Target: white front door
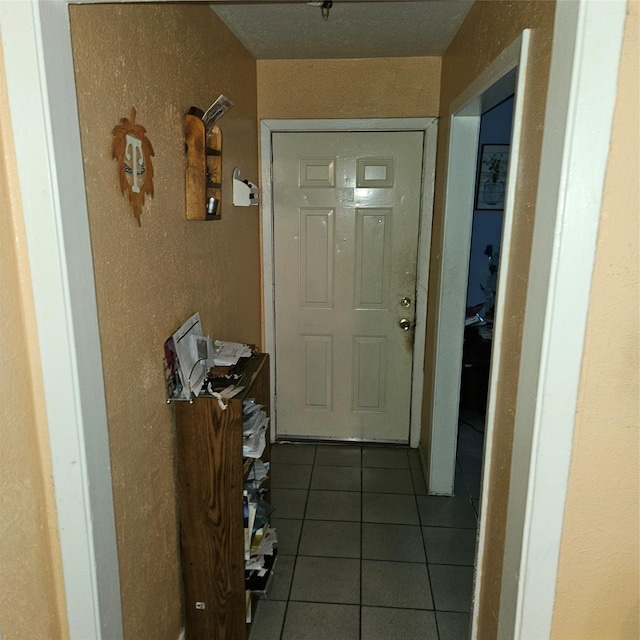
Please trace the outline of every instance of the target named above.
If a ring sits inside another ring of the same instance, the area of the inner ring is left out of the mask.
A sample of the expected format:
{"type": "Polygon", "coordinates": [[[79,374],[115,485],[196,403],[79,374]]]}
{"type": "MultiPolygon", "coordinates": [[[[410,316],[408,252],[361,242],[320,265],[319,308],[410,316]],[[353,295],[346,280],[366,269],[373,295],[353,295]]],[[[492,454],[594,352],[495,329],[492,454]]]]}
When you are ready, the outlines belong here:
{"type": "Polygon", "coordinates": [[[366,441],[409,442],[417,257],[424,131],[395,132],[351,132],[273,133],[273,160],[276,350],[276,394],[279,437],[303,437],[366,441]]]}

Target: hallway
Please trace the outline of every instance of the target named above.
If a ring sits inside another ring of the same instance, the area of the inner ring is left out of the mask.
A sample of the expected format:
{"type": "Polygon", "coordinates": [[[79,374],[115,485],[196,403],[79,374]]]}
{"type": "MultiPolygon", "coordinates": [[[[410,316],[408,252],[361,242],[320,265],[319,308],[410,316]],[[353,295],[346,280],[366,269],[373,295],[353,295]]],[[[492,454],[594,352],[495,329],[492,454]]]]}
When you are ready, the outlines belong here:
{"type": "Polygon", "coordinates": [[[279,555],[267,596],[259,602],[250,640],[387,640],[391,638],[459,640],[468,638],[477,521],[476,515],[482,436],[461,422],[455,498],[427,496],[417,451],[404,448],[328,445],[284,444],[272,446],[272,522],[279,535],[279,555]]]}

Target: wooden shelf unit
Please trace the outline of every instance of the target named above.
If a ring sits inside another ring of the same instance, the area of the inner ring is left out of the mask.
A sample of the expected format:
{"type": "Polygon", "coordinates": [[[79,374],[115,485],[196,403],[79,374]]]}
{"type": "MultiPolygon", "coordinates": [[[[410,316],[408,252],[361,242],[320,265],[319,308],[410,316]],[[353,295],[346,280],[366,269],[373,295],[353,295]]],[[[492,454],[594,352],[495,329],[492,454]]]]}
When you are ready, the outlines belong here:
{"type": "MultiPolygon", "coordinates": [[[[246,616],[243,519],[243,492],[246,466],[243,460],[242,401],[246,398],[254,398],[270,413],[269,355],[257,353],[246,365],[244,379],[239,383],[245,387],[239,395],[229,401],[227,409],[223,411],[214,397],[198,397],[192,402],[176,402],[178,488],[180,523],[180,540],[184,594],[186,640],[245,640],[247,635],[246,616]]],[[[269,460],[270,440],[267,431],[267,447],[261,459],[269,460]]]]}
{"type": "Polygon", "coordinates": [[[187,163],[186,172],[186,216],[188,220],[221,220],[222,190],[222,134],[220,128],[216,125],[207,130],[203,121],[199,116],[192,114],[185,114],[185,147],[187,163]],[[210,213],[207,208],[207,204],[210,198],[215,198],[217,202],[217,207],[214,213],[210,213]]]}

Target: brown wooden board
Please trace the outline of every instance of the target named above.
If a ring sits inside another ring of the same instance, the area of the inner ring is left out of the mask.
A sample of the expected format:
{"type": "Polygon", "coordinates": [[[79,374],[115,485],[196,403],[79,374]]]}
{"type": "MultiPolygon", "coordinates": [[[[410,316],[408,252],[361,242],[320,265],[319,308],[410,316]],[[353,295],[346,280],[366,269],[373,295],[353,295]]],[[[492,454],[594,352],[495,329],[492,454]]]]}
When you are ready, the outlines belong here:
{"type": "Polygon", "coordinates": [[[198,397],[192,402],[176,402],[176,431],[181,554],[184,595],[186,640],[245,640],[246,634],[244,548],[242,496],[244,483],[242,448],[242,400],[251,396],[268,408],[269,392],[269,368],[267,354],[257,354],[246,363],[243,392],[229,401],[227,409],[223,411],[215,398],[198,397]]]}
{"type": "Polygon", "coordinates": [[[178,427],[177,436],[181,547],[185,596],[186,640],[244,639],[244,560],[242,506],[241,500],[243,479],[241,462],[242,432],[237,426],[241,418],[241,405],[238,401],[230,403],[223,413],[215,400],[206,399],[192,404],[181,403],[176,406],[178,427]]]}

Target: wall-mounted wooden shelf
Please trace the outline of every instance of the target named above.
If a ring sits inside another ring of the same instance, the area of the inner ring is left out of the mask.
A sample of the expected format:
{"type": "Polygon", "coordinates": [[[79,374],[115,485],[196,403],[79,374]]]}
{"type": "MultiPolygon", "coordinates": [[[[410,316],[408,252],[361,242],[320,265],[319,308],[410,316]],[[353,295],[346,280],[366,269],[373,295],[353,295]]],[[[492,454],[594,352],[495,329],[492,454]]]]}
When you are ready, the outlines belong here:
{"type": "Polygon", "coordinates": [[[221,219],[222,185],[222,134],[220,129],[216,124],[207,130],[203,121],[198,115],[188,114],[185,117],[185,146],[187,163],[186,172],[186,219],[191,220],[217,220],[221,219]]]}

